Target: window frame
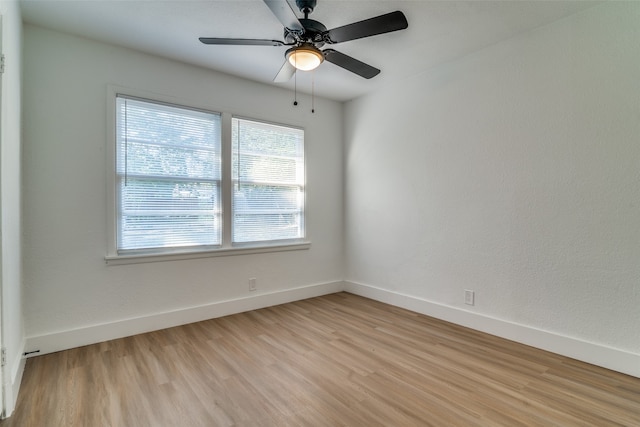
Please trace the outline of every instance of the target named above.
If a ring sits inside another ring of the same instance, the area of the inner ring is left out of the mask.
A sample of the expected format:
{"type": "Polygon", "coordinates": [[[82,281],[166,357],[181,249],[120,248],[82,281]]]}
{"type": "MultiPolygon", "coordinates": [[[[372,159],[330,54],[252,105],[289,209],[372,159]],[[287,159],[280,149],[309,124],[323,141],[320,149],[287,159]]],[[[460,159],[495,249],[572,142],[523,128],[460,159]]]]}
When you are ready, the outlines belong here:
{"type": "Polygon", "coordinates": [[[232,199],[233,184],[232,173],[232,119],[236,118],[280,126],[304,130],[303,126],[279,123],[268,119],[251,117],[231,111],[155,93],[116,86],[107,85],[107,141],[106,145],[107,197],[107,249],[104,262],[111,265],[169,261],[224,256],[286,251],[305,250],[311,247],[306,225],[308,221],[307,200],[307,170],[306,147],[303,143],[304,170],[303,195],[303,237],[295,239],[262,241],[242,243],[232,243],[232,228],[233,224],[232,199]],[[222,242],[220,246],[212,247],[174,247],[144,250],[129,250],[122,252],[117,251],[118,212],[119,200],[116,186],[117,184],[116,99],[118,95],[174,106],[220,114],[221,120],[221,145],[222,169],[221,188],[222,242]]]}
{"type": "MultiPolygon", "coordinates": [[[[303,174],[301,187],[303,196],[301,216],[300,221],[301,221],[302,237],[298,238],[278,240],[277,239],[240,242],[233,241],[233,235],[235,231],[234,219],[235,213],[233,210],[233,200],[230,205],[231,211],[231,228],[228,228],[232,246],[242,247],[259,245],[262,243],[275,242],[285,242],[299,240],[303,240],[306,235],[306,155],[303,135],[302,153],[303,167],[303,174]]],[[[232,128],[233,126],[233,120],[248,122],[256,124],[294,129],[300,131],[304,134],[304,128],[302,127],[281,124],[268,121],[251,118],[239,115],[231,115],[232,128]]],[[[233,169],[233,158],[236,153],[233,152],[233,137],[231,137],[229,148],[232,152],[229,160],[231,187],[230,193],[233,198],[235,181],[232,171],[233,169]]],[[[265,183],[258,185],[265,185],[265,183]]]]}

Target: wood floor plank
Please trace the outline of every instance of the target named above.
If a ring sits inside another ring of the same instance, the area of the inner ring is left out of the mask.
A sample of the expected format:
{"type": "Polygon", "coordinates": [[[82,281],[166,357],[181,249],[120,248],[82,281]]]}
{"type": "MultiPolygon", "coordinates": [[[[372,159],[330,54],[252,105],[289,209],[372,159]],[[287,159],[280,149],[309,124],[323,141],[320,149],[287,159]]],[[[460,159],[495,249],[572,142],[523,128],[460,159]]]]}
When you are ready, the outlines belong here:
{"type": "Polygon", "coordinates": [[[509,426],[640,426],[640,379],[587,364],[344,292],[319,297],[36,357],[28,359],[14,416],[0,422],[0,427],[81,427],[257,426],[509,426]]]}

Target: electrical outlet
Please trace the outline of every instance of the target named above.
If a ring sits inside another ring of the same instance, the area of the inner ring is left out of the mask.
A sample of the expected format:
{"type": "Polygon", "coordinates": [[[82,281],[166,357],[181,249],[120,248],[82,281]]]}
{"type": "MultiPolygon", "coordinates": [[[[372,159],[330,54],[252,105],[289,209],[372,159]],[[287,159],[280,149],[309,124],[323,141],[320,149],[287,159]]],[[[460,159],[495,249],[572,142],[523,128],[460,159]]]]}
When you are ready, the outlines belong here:
{"type": "Polygon", "coordinates": [[[465,290],[464,293],[464,303],[468,305],[472,305],[473,307],[475,300],[475,294],[473,290],[465,290]]]}
{"type": "Polygon", "coordinates": [[[249,291],[255,291],[256,289],[256,278],[249,278],[248,281],[249,287],[249,291]]]}

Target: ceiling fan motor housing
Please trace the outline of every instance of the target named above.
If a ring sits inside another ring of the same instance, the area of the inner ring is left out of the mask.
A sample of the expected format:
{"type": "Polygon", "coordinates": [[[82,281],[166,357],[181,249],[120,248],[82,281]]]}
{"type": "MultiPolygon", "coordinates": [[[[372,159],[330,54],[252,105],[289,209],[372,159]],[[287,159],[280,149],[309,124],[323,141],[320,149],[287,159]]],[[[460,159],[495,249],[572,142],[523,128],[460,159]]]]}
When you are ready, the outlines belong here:
{"type": "Polygon", "coordinates": [[[284,38],[287,43],[311,43],[319,48],[323,46],[327,40],[325,36],[327,29],[325,25],[315,20],[302,18],[298,20],[305,30],[302,33],[288,28],[284,28],[284,38]]]}

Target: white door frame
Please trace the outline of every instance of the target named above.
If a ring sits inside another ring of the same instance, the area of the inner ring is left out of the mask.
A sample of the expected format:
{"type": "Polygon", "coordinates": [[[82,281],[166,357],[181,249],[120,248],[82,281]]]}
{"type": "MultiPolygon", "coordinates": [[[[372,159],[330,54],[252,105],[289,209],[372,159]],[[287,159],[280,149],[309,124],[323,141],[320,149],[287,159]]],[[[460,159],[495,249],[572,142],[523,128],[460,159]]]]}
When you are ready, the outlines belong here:
{"type": "MultiPolygon", "coordinates": [[[[3,305],[3,293],[4,289],[3,282],[3,272],[2,268],[3,264],[2,241],[3,243],[2,228],[2,219],[1,214],[2,198],[0,193],[0,348],[4,349],[4,336],[3,305]]],[[[3,351],[4,356],[0,368],[0,419],[5,418],[6,410],[6,388],[11,385],[7,383],[6,378],[7,378],[5,370],[6,364],[6,356],[3,351]]],[[[2,72],[0,72],[0,161],[2,154],[2,122],[1,118],[2,112],[2,72]]],[[[0,15],[0,60],[3,53],[2,44],[3,34],[2,19],[2,15],[0,15]]],[[[1,160],[0,163],[0,190],[1,192],[1,182],[2,178],[1,169],[1,160]]]]}

